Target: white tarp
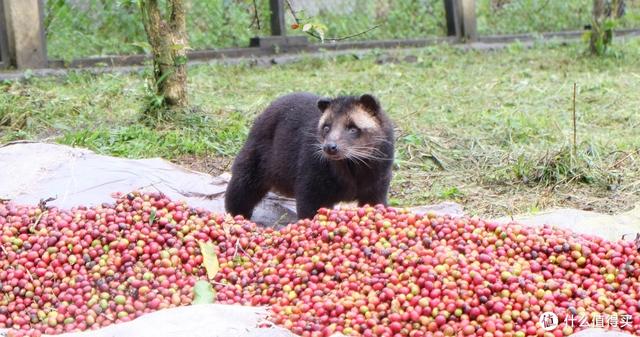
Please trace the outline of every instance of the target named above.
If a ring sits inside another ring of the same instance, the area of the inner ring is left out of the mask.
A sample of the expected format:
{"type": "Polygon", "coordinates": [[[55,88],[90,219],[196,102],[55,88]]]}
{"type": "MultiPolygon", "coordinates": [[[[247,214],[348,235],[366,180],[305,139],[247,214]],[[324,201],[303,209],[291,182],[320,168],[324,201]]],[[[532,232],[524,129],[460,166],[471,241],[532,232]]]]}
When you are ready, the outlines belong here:
{"type": "Polygon", "coordinates": [[[271,325],[269,328],[259,328],[258,325],[266,322],[267,309],[263,308],[215,304],[202,304],[197,305],[166,309],[147,314],[128,322],[111,325],[97,330],[92,330],[83,332],[54,335],[58,337],[296,337],[286,329],[271,325]]]}
{"type": "MultiPolygon", "coordinates": [[[[224,194],[229,176],[223,175],[217,177],[183,168],[160,158],[142,159],[137,160],[98,155],[91,151],[62,145],[41,143],[14,143],[0,146],[0,198],[11,199],[18,203],[27,204],[36,204],[40,199],[56,198],[48,204],[64,208],[80,205],[92,206],[115,201],[109,196],[114,192],[126,193],[133,190],[152,191],[160,191],[175,200],[185,200],[193,207],[201,207],[214,212],[224,213],[224,194]]],[[[288,223],[295,219],[295,202],[270,193],[264,201],[256,208],[253,220],[268,226],[288,223]]]]}
{"type": "Polygon", "coordinates": [[[616,241],[621,240],[624,235],[626,239],[635,239],[636,233],[640,233],[640,205],[634,209],[624,213],[612,215],[574,209],[558,209],[546,211],[531,215],[524,215],[516,216],[512,219],[507,217],[496,220],[501,223],[507,223],[513,221],[524,224],[536,226],[547,224],[555,225],[560,228],[571,230],[577,233],[599,236],[610,241],[616,241]]]}
{"type": "MultiPolygon", "coordinates": [[[[0,146],[0,199],[10,199],[22,204],[37,204],[41,199],[56,198],[49,205],[65,208],[81,205],[88,206],[114,202],[110,193],[119,192],[127,193],[134,190],[151,191],[160,191],[174,200],[185,200],[191,207],[201,207],[213,212],[224,213],[224,194],[230,175],[224,174],[216,177],[206,174],[186,169],[159,158],[141,159],[129,159],[100,155],[88,150],[55,144],[20,142],[0,146]]],[[[295,201],[271,193],[256,207],[252,220],[266,226],[281,226],[296,221],[295,201]]],[[[461,207],[454,203],[445,203],[437,205],[418,207],[415,212],[433,211],[439,213],[463,215],[461,207]]]]}

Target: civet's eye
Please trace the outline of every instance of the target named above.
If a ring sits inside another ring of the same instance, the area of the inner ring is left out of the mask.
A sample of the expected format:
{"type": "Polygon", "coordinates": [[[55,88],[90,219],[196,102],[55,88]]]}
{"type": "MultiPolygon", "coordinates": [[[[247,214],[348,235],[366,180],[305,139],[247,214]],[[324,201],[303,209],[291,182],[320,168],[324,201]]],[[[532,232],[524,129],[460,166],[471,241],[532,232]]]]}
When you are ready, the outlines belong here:
{"type": "Polygon", "coordinates": [[[330,131],[330,127],[329,125],[325,125],[323,128],[323,132],[326,133],[328,133],[330,131]]]}
{"type": "Polygon", "coordinates": [[[349,133],[353,134],[357,134],[360,130],[355,126],[349,126],[348,131],[349,133]]]}

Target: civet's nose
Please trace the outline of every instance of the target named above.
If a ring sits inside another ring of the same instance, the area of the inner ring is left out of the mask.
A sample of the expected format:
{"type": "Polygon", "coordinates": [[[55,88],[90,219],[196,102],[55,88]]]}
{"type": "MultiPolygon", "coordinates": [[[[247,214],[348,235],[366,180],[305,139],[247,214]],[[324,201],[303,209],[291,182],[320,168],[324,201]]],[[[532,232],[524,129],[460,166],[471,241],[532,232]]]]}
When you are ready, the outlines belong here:
{"type": "Polygon", "coordinates": [[[338,146],[334,143],[326,143],[323,147],[323,149],[327,154],[334,155],[338,152],[338,146]]]}

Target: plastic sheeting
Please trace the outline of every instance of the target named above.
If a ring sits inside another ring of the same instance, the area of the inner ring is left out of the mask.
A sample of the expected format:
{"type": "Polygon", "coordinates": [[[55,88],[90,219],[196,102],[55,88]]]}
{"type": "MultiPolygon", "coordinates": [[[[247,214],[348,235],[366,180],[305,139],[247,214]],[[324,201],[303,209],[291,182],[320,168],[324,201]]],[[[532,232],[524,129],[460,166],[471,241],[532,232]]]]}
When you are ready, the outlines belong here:
{"type": "Polygon", "coordinates": [[[603,329],[597,328],[591,328],[589,329],[585,329],[570,336],[573,337],[635,337],[629,334],[617,331],[608,331],[603,329]]]}
{"type": "MultiPolygon", "coordinates": [[[[47,204],[64,208],[69,208],[80,205],[90,206],[114,202],[110,195],[115,192],[127,193],[134,190],[162,192],[174,200],[183,200],[193,207],[201,207],[210,211],[220,213],[224,213],[224,194],[230,175],[224,174],[216,177],[206,174],[186,169],[159,158],[143,159],[130,159],[99,155],[89,150],[54,144],[19,142],[0,146],[0,199],[9,199],[21,204],[36,204],[42,199],[55,198],[47,204]]],[[[265,226],[280,227],[297,220],[295,200],[269,193],[265,199],[257,206],[251,220],[265,226]]],[[[433,212],[441,214],[463,215],[462,206],[451,202],[434,205],[416,207],[411,210],[417,213],[433,212]]]]}
{"type": "Polygon", "coordinates": [[[636,233],[640,233],[640,205],[634,209],[621,214],[611,215],[573,209],[561,209],[551,210],[531,215],[522,215],[512,218],[503,218],[496,220],[501,223],[507,223],[513,221],[528,225],[537,226],[549,224],[578,233],[583,234],[599,236],[610,241],[617,241],[623,238],[630,240],[635,239],[636,233]]]}
{"type": "MultiPolygon", "coordinates": [[[[214,212],[224,213],[224,195],[229,175],[214,176],[186,169],[159,158],[133,160],[100,155],[88,150],[53,144],[39,143],[14,143],[0,147],[0,198],[13,200],[18,203],[27,204],[37,204],[41,199],[56,198],[48,204],[64,208],[82,205],[90,206],[114,202],[110,195],[115,192],[127,193],[134,190],[147,191],[160,191],[175,200],[185,200],[191,207],[201,207],[214,212]]],[[[252,221],[268,226],[274,226],[286,224],[296,220],[294,201],[271,193],[256,208],[252,221]]]]}
{"type": "Polygon", "coordinates": [[[265,323],[267,312],[266,308],[247,307],[241,306],[214,304],[202,304],[161,310],[144,315],[132,321],[112,325],[96,330],[74,333],[55,335],[57,337],[297,337],[286,329],[275,326],[267,328],[258,328],[259,323],[265,323]]]}

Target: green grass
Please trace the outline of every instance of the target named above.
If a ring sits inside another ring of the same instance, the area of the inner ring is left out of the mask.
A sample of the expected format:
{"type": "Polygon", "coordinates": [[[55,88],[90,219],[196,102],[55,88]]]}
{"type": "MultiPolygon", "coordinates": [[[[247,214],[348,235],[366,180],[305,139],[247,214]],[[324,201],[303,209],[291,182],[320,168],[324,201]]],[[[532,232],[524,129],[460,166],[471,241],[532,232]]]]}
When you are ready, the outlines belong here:
{"type": "Polygon", "coordinates": [[[4,82],[0,87],[0,142],[21,139],[40,139],[89,148],[99,153],[136,158],[159,156],[202,168],[206,160],[229,162],[241,146],[253,118],[275,97],[292,91],[310,91],[325,95],[371,92],[378,96],[397,126],[397,158],[391,196],[394,205],[408,205],[453,200],[465,203],[472,214],[501,214],[564,205],[601,210],[621,210],[640,200],[640,138],[637,131],[640,126],[640,97],[637,93],[640,81],[640,39],[617,40],[609,56],[599,58],[585,57],[583,44],[538,44],[531,50],[514,43],[504,50],[489,52],[469,51],[443,46],[411,51],[388,51],[397,57],[410,52],[418,57],[415,63],[378,63],[382,51],[374,51],[360,58],[348,55],[324,59],[309,58],[297,63],[269,67],[206,65],[189,68],[190,114],[153,127],[138,123],[148,96],[145,86],[145,72],[122,75],[92,75],[74,72],[64,78],[31,79],[20,82],[4,82]],[[572,94],[574,81],[577,85],[577,154],[572,155],[572,94]]]}
{"type": "MultiPolygon", "coordinates": [[[[498,9],[491,5],[492,0],[479,0],[477,4],[478,31],[480,35],[547,32],[567,30],[582,30],[583,26],[590,23],[593,1],[589,0],[540,1],[536,0],[518,0],[508,1],[505,5],[498,9]]],[[[619,21],[619,28],[640,28],[640,3],[636,0],[627,1],[626,13],[619,21]]]]}
{"type": "MultiPolygon", "coordinates": [[[[103,55],[143,53],[149,50],[144,31],[139,15],[137,0],[75,0],[46,0],[46,26],[49,57],[56,59],[71,60],[75,58],[103,55]]],[[[298,13],[300,17],[308,17],[327,26],[326,37],[343,37],[362,32],[375,25],[380,25],[377,29],[353,39],[364,40],[420,38],[446,35],[446,27],[443,0],[354,0],[344,2],[343,8],[331,8],[322,10],[314,16],[305,12],[298,13]]],[[[190,45],[192,49],[205,49],[247,46],[251,37],[270,34],[268,0],[256,0],[261,25],[259,30],[254,17],[253,0],[185,0],[188,10],[187,23],[190,45]]],[[[592,0],[513,0],[499,9],[491,5],[493,0],[478,0],[477,5],[478,32],[483,35],[544,32],[566,30],[581,30],[584,25],[589,23],[592,0]]],[[[640,0],[627,0],[627,13],[621,20],[619,27],[628,28],[640,28],[640,0]]],[[[294,22],[292,16],[287,12],[286,19],[288,25],[294,22]]],[[[289,29],[288,34],[303,34],[302,32],[289,29]]]]}

